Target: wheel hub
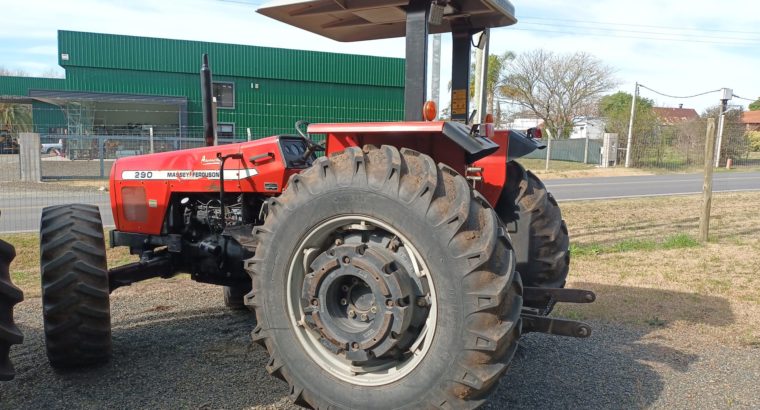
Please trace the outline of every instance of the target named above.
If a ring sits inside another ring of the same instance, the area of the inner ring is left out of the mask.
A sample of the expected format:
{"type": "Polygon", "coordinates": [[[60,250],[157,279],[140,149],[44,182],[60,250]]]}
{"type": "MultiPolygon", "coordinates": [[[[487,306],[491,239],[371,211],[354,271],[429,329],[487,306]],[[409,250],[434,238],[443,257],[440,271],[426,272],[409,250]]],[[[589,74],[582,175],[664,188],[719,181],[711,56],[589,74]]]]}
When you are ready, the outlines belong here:
{"type": "Polygon", "coordinates": [[[383,247],[363,244],[335,245],[318,256],[310,265],[311,272],[306,275],[302,291],[302,304],[305,316],[305,324],[320,334],[322,344],[335,353],[343,353],[348,360],[360,363],[402,351],[415,335],[408,335],[416,310],[421,308],[415,303],[414,282],[404,265],[395,259],[393,252],[383,247]]]}

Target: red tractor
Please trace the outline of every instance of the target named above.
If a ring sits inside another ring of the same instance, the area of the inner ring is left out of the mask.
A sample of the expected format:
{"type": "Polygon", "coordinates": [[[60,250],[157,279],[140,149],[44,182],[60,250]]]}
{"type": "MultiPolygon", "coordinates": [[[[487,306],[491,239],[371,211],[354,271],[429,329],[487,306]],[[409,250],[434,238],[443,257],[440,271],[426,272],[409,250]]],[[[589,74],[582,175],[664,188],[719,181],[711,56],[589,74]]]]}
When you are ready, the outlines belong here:
{"type": "MultiPolygon", "coordinates": [[[[514,24],[513,7],[507,0],[436,1],[426,0],[372,0],[353,3],[320,0],[274,5],[258,12],[337,40],[348,41],[407,36],[405,122],[320,124],[296,123],[297,135],[279,135],[248,142],[117,159],[111,171],[110,188],[115,229],[110,232],[110,246],[127,246],[141,261],[107,270],[101,222],[97,206],[69,205],[43,209],[41,235],[44,319],[48,356],[53,366],[77,366],[105,361],[111,353],[109,293],[121,286],[149,278],[188,273],[196,281],[224,286],[225,301],[230,306],[254,309],[258,323],[251,336],[271,354],[266,370],[288,382],[293,402],[318,408],[383,408],[474,407],[482,403],[508,367],[522,333],[536,331],[578,337],[590,336],[588,324],[546,317],[555,302],[591,302],[593,292],[563,288],[568,269],[568,237],[556,203],[536,178],[511,160],[542,146],[539,142],[516,132],[491,132],[489,125],[473,126],[468,111],[470,48],[473,35],[485,28],[514,24]],[[428,32],[453,32],[452,121],[423,121],[428,32]],[[312,141],[312,135],[326,136],[322,145],[312,141]]],[[[207,142],[214,144],[210,105],[210,73],[205,62],[202,71],[207,142]]]]}

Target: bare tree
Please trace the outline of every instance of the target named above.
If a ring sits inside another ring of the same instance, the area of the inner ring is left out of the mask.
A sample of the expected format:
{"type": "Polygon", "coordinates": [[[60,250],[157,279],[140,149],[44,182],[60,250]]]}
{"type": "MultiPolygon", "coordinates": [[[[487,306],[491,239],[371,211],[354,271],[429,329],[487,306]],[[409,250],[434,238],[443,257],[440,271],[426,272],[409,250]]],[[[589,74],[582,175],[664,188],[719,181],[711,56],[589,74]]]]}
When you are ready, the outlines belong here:
{"type": "Polygon", "coordinates": [[[576,119],[581,116],[587,116],[594,113],[597,101],[601,94],[617,85],[614,75],[614,69],[606,65],[602,61],[587,53],[579,52],[572,54],[556,54],[550,51],[540,49],[520,54],[506,66],[506,72],[501,94],[543,119],[547,130],[556,138],[568,136],[576,119]]]}

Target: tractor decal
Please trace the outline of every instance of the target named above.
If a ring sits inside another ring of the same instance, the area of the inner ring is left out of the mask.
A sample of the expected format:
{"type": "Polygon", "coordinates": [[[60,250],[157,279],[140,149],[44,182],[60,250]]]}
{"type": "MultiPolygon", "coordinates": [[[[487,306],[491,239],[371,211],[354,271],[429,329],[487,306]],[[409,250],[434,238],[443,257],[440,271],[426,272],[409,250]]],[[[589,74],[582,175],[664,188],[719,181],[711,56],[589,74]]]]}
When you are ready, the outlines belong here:
{"type": "MultiPolygon", "coordinates": [[[[122,172],[122,180],[192,180],[203,179],[218,180],[220,175],[219,170],[131,170],[122,172]]],[[[250,178],[259,174],[255,169],[243,169],[241,170],[224,170],[224,180],[238,180],[250,178]]]]}

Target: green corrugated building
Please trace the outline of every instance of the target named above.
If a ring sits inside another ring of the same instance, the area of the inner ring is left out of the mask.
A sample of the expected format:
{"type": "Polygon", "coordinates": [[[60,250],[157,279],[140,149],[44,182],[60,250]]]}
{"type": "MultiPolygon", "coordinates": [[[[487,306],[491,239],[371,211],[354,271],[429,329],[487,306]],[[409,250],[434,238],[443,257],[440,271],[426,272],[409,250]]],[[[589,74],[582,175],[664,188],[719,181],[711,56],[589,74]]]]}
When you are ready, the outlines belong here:
{"type": "Polygon", "coordinates": [[[0,99],[6,102],[15,99],[33,104],[34,131],[44,134],[95,135],[134,135],[151,126],[159,136],[198,137],[202,134],[202,123],[199,74],[202,53],[209,54],[218,106],[219,137],[246,138],[249,130],[254,138],[280,133],[292,133],[294,121],[302,119],[312,122],[382,121],[400,120],[403,115],[403,59],[165,39],[66,31],[58,31],[58,62],[66,71],[65,79],[18,77],[0,77],[0,99]]]}

